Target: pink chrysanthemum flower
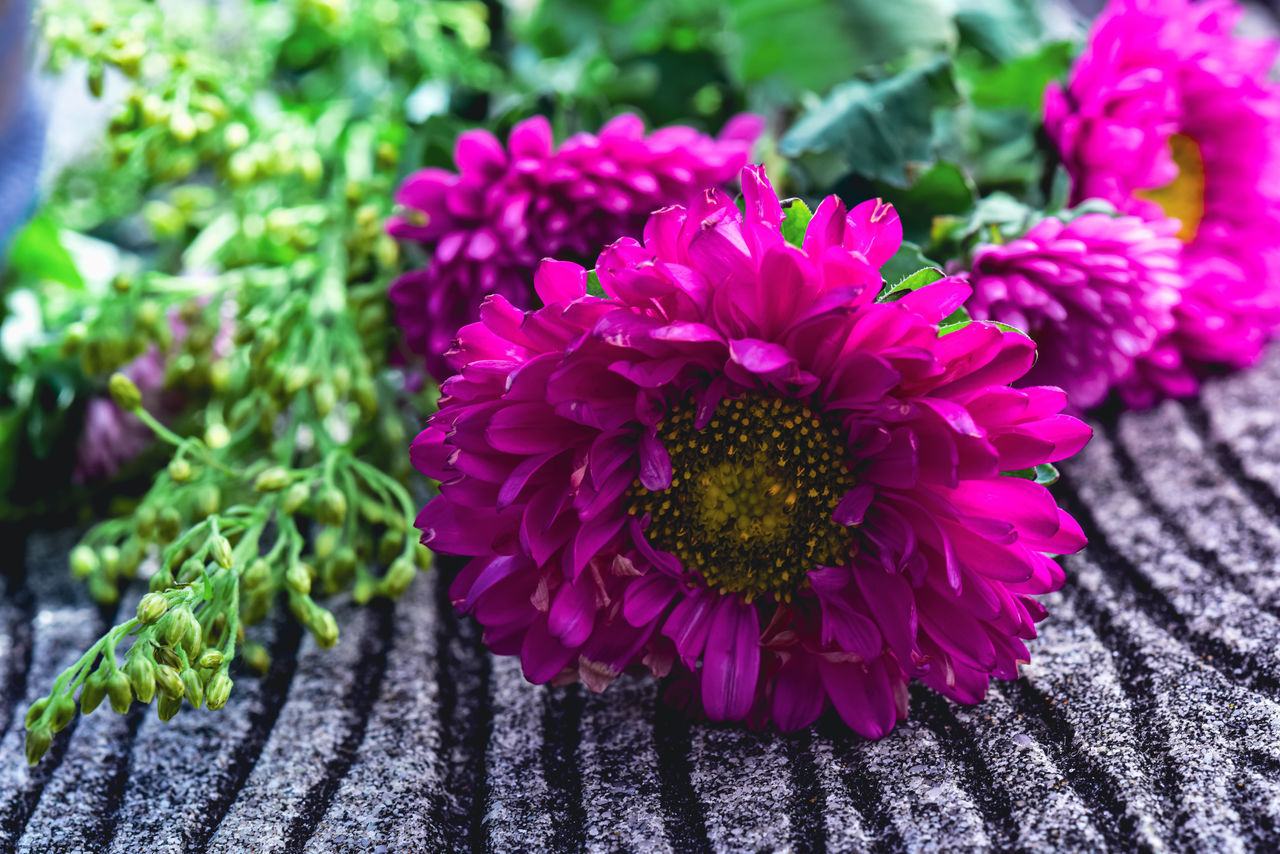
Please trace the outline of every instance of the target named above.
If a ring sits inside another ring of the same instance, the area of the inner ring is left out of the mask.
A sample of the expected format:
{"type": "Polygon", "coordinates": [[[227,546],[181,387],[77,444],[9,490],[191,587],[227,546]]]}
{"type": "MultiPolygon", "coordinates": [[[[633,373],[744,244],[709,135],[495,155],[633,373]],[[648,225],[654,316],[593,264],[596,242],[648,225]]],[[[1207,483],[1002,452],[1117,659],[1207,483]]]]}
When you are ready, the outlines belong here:
{"type": "MultiPolygon", "coordinates": [[[[1045,217],[1021,236],[1002,244],[982,244],[975,250],[970,268],[958,275],[971,285],[974,293],[966,305],[974,319],[999,321],[1026,331],[1036,342],[1038,359],[1022,382],[1063,387],[1075,408],[1088,409],[1102,402],[1117,386],[1130,405],[1139,403],[1145,384],[1135,364],[1145,358],[1154,360],[1153,347],[1173,329],[1180,288],[1178,222],[1172,219],[1148,222],[1136,217],[1115,217],[1095,211],[1067,220],[1045,217]]],[[[1194,386],[1194,379],[1175,361],[1162,385],[1171,389],[1177,375],[1194,386]]]]}
{"type": "Polygon", "coordinates": [[[813,723],[829,702],[854,731],[879,738],[907,714],[907,680],[916,677],[960,702],[979,701],[992,677],[1012,679],[1045,609],[1031,596],[1058,588],[1064,575],[1047,553],[1073,553],[1085,543],[1080,528],[1034,480],[1000,474],[1071,456],[1088,440],[1088,427],[1061,412],[1066,397],[1058,388],[1009,388],[1033,363],[1030,339],[980,322],[940,337],[937,324],[963,302],[969,288],[951,280],[920,289],[898,302],[877,303],[881,266],[899,247],[902,229],[893,208],[873,200],[848,211],[834,196],[817,208],[801,248],[784,242],[781,205],[761,169],[743,170],[746,215],[720,190],[653,214],[640,241],[623,238],[600,254],[596,272],[608,298],[587,295],[588,271],[569,262],[544,261],[534,282],[544,307],[523,313],[498,294],[485,299],[478,322],[461,329],[439,408],[410,449],[416,466],[442,484],[416,521],[431,549],[473,557],[451,586],[454,603],[480,620],[495,652],[521,656],[526,677],[535,682],[581,680],[597,691],[628,667],[683,675],[705,715],[793,729],[813,723]]]}
{"type": "Polygon", "coordinates": [[[549,121],[538,115],[514,126],[506,148],[487,130],[474,130],[460,135],[455,148],[456,174],[442,169],[424,169],[408,177],[395,197],[406,213],[389,221],[388,231],[399,239],[424,243],[431,256],[428,267],[404,274],[391,286],[390,297],[409,349],[424,357],[428,372],[440,378],[448,373],[443,356],[461,326],[474,321],[482,296],[496,292],[521,309],[532,305],[531,277],[545,256],[589,258],[620,236],[638,237],[649,214],[662,206],[687,202],[705,188],[727,185],[747,162],[750,151],[763,126],[758,116],[744,115],[732,119],[717,139],[685,127],[667,127],[646,136],[642,120],[628,113],[607,122],[598,135],[579,133],[555,148],[549,121]]]}
{"type": "Polygon", "coordinates": [[[1156,361],[1146,375],[1146,396],[1187,394],[1187,372],[1169,369],[1172,362],[1241,367],[1253,362],[1280,319],[1280,91],[1269,75],[1278,51],[1276,42],[1234,38],[1231,34],[1241,11],[1231,0],[1114,0],[1096,22],[1089,43],[1064,90],[1054,85],[1046,94],[1046,127],[1074,181],[1074,201],[1100,197],[1124,212],[1155,220],[1172,215],[1182,222],[1184,286],[1174,328],[1155,352],[1156,361]]]}

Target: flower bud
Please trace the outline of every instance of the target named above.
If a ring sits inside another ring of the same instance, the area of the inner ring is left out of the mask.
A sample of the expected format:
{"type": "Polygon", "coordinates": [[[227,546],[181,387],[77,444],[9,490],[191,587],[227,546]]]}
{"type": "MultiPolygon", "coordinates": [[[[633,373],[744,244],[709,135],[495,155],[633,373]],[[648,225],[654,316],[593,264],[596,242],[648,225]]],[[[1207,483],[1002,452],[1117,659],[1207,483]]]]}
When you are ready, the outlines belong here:
{"type": "Polygon", "coordinates": [[[109,578],[118,578],[120,566],[120,550],[116,546],[108,544],[101,548],[99,555],[103,572],[109,578]]]}
{"type": "Polygon", "coordinates": [[[188,112],[180,110],[175,112],[170,116],[169,127],[170,133],[177,142],[183,144],[191,142],[197,134],[197,128],[194,120],[188,112]]]}
{"type": "Polygon", "coordinates": [[[224,670],[219,670],[210,680],[206,688],[205,699],[207,708],[214,711],[224,708],[229,698],[233,685],[232,681],[224,670]]]}
{"type": "Polygon", "coordinates": [[[110,698],[112,709],[118,714],[124,714],[128,712],[133,699],[133,695],[129,678],[122,672],[114,669],[111,674],[107,677],[106,686],[107,693],[110,698]]]}
{"type": "Polygon", "coordinates": [[[109,379],[108,386],[111,396],[118,407],[127,412],[135,412],[141,408],[142,399],[141,394],[136,384],[128,377],[122,373],[116,372],[109,379]]]}
{"type": "Polygon", "coordinates": [[[180,678],[184,687],[184,696],[194,708],[198,708],[204,703],[204,687],[198,673],[193,668],[187,668],[182,671],[180,678]]]}
{"type": "MultiPolygon", "coordinates": [[[[159,543],[168,543],[178,538],[182,529],[182,517],[174,507],[164,507],[159,512],[157,518],[156,538],[159,543]]],[[[184,460],[175,462],[183,462],[188,478],[190,475],[190,467],[184,460]]],[[[173,477],[173,469],[174,463],[170,463],[170,476],[173,477]]]]}
{"type": "Polygon", "coordinates": [[[334,592],[347,586],[354,576],[357,563],[357,557],[355,551],[349,547],[344,547],[335,554],[328,567],[332,586],[334,592]]]}
{"type": "Polygon", "coordinates": [[[197,491],[195,498],[195,505],[196,513],[202,518],[206,518],[218,512],[221,507],[221,494],[219,488],[212,484],[204,484],[197,491]]]}
{"type": "Polygon", "coordinates": [[[326,561],[334,554],[341,541],[342,532],[340,528],[326,527],[316,537],[314,545],[314,554],[317,560],[326,561]]]}
{"type": "Polygon", "coordinates": [[[285,584],[287,588],[298,595],[305,596],[309,594],[311,589],[311,571],[309,566],[302,562],[296,562],[289,567],[285,574],[285,584]]]}
{"type": "Polygon", "coordinates": [[[54,699],[51,704],[51,725],[54,732],[60,731],[68,725],[76,714],[76,704],[71,696],[64,694],[54,699]]]}
{"type": "Polygon", "coordinates": [[[96,603],[107,605],[113,604],[119,600],[119,591],[115,582],[99,574],[91,577],[88,586],[89,593],[96,603]]]}
{"type": "Polygon", "coordinates": [[[309,496],[310,489],[306,484],[300,483],[294,483],[285,494],[281,507],[282,511],[288,515],[294,514],[305,503],[309,496]]]}
{"type": "Polygon", "coordinates": [[[152,592],[145,595],[139,603],[137,610],[137,619],[144,625],[151,625],[155,623],[168,611],[169,605],[166,597],[159,593],[152,592]]]}
{"type": "Polygon", "coordinates": [[[335,388],[330,382],[324,381],[316,385],[313,392],[315,407],[318,415],[322,418],[326,417],[333,411],[337,398],[335,388]]]}
{"type": "Polygon", "coordinates": [[[412,561],[406,558],[401,558],[394,562],[379,584],[379,593],[390,598],[397,598],[405,592],[416,575],[417,571],[412,561]]]}
{"type": "Polygon", "coordinates": [[[52,740],[52,732],[44,726],[27,731],[25,741],[25,752],[28,763],[32,766],[36,765],[49,748],[52,740]]]}
{"type": "Polygon", "coordinates": [[[70,555],[70,566],[72,575],[79,580],[94,574],[98,569],[100,564],[96,551],[86,545],[80,544],[73,549],[70,555]]]}
{"type": "Polygon", "coordinates": [[[366,377],[361,377],[354,384],[352,390],[352,396],[359,408],[364,419],[372,418],[377,411],[378,407],[377,393],[373,382],[366,377]]]}
{"type": "Polygon", "coordinates": [[[352,590],[352,600],[358,605],[364,605],[368,603],[377,592],[377,583],[371,578],[366,576],[357,581],[352,590]]]}
{"type": "Polygon", "coordinates": [[[307,623],[307,627],[312,633],[320,647],[324,649],[332,648],[337,643],[339,636],[339,629],[333,614],[327,610],[316,605],[311,610],[307,623]]]}
{"type": "Polygon", "coordinates": [[[132,579],[137,576],[138,569],[145,555],[145,545],[143,540],[136,536],[131,536],[120,553],[119,566],[119,572],[123,577],[132,579]]]}
{"type": "Polygon", "coordinates": [[[384,533],[379,543],[378,556],[380,562],[390,564],[403,549],[405,537],[403,533],[393,528],[384,533]]]}
{"type": "Polygon", "coordinates": [[[126,665],[125,670],[133,691],[140,702],[149,703],[154,697],[156,692],[155,667],[150,660],[140,655],[132,655],[126,665]]]}
{"type": "Polygon", "coordinates": [[[107,679],[102,670],[97,669],[87,677],[81,688],[79,700],[81,713],[87,715],[92,713],[100,704],[107,694],[107,679]]]}
{"type": "Polygon", "coordinates": [[[255,480],[254,488],[257,492],[264,493],[278,492],[289,486],[292,477],[287,470],[278,466],[273,466],[260,473],[255,480]]]}
{"type": "Polygon", "coordinates": [[[182,698],[162,694],[157,704],[157,716],[162,721],[168,721],[172,719],[181,708],[182,702],[182,698]]]}
{"type": "Polygon", "coordinates": [[[185,483],[191,480],[193,473],[191,464],[186,460],[182,458],[176,458],[169,463],[168,468],[168,473],[171,479],[178,483],[185,483]]]}
{"type": "Polygon", "coordinates": [[[234,122],[228,125],[224,133],[224,141],[228,149],[233,150],[240,149],[250,141],[250,133],[248,128],[241,122],[234,122]]]}
{"type": "Polygon", "coordinates": [[[231,438],[230,432],[225,425],[219,422],[210,425],[206,430],[204,438],[205,444],[210,448],[215,450],[223,448],[230,442],[231,438]]]}
{"type": "Polygon", "coordinates": [[[242,648],[242,656],[247,666],[263,675],[267,673],[271,666],[271,658],[268,652],[261,645],[254,642],[246,642],[242,648]]]}
{"type": "Polygon", "coordinates": [[[343,525],[347,511],[347,502],[343,493],[334,487],[326,487],[319,495],[317,499],[316,518],[321,524],[337,527],[343,525]]]}
{"type": "Polygon", "coordinates": [[[218,535],[213,538],[211,548],[211,555],[216,562],[224,569],[230,569],[233,565],[233,559],[232,548],[228,540],[224,536],[218,535]]]}
{"type": "Polygon", "coordinates": [[[256,558],[242,574],[241,581],[246,590],[257,590],[270,581],[270,567],[263,558],[256,558]]]}
{"type": "Polygon", "coordinates": [[[171,698],[182,699],[184,692],[184,683],[178,672],[174,667],[164,664],[155,666],[155,678],[156,686],[163,695],[171,698]]]}
{"type": "Polygon", "coordinates": [[[32,703],[26,714],[25,721],[26,728],[31,729],[35,724],[44,714],[51,700],[51,697],[42,697],[32,703]]]}
{"type": "Polygon", "coordinates": [[[214,649],[208,649],[201,654],[198,661],[199,667],[207,669],[212,669],[220,667],[224,661],[224,655],[220,650],[214,649]]]}

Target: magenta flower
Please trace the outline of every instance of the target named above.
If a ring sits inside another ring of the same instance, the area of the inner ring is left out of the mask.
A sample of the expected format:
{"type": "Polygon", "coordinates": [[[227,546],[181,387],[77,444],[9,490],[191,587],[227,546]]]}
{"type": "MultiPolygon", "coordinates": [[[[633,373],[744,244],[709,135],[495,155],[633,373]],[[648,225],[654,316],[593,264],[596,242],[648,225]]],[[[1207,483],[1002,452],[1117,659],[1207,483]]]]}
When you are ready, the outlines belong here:
{"type": "MultiPolygon", "coordinates": [[[[1103,213],[1086,213],[1067,222],[1051,217],[1041,220],[1020,237],[1003,244],[985,244],[975,250],[970,270],[960,274],[974,289],[967,307],[975,319],[1000,321],[1026,331],[1036,341],[1038,360],[1024,379],[1024,383],[1062,386],[1075,408],[1088,409],[1100,403],[1118,386],[1129,403],[1138,403],[1149,384],[1137,364],[1147,358],[1155,361],[1154,347],[1174,328],[1174,311],[1180,297],[1178,222],[1169,218],[1148,223],[1137,217],[1113,217],[1103,213]]],[[[1162,378],[1161,388],[1173,390],[1177,379],[1196,384],[1173,352],[1174,363],[1162,378]]]]}
{"type": "Polygon", "coordinates": [[[1280,89],[1268,76],[1277,54],[1277,43],[1231,37],[1241,11],[1232,1],[1192,3],[1187,0],[1114,0],[1097,22],[1065,91],[1055,86],[1046,93],[1046,127],[1074,181],[1073,199],[1102,198],[1123,212],[1154,220],[1173,215],[1182,222],[1184,286],[1172,329],[1139,368],[1143,378],[1134,393],[1149,400],[1160,394],[1193,394],[1194,379],[1181,365],[1242,367],[1258,359],[1262,345],[1280,321],[1280,89]]]}
{"type": "Polygon", "coordinates": [[[1071,456],[1088,440],[1089,428],[1061,412],[1066,396],[1056,388],[1008,388],[1030,368],[1035,352],[1028,338],[979,322],[941,337],[937,327],[968,295],[968,287],[948,279],[893,302],[877,303],[882,266],[901,244],[901,226],[893,208],[873,200],[849,211],[833,196],[817,208],[801,248],[784,242],[780,203],[760,168],[742,172],[746,214],[719,190],[652,215],[641,241],[621,239],[601,253],[595,270],[608,298],[587,295],[588,271],[571,262],[545,261],[534,280],[543,308],[522,312],[499,294],[485,300],[478,322],[461,329],[438,411],[410,448],[415,466],[442,484],[417,520],[425,544],[443,553],[472,556],[450,591],[460,610],[476,615],[493,650],[521,657],[526,678],[538,683],[581,680],[597,691],[629,667],[684,676],[693,704],[714,720],[772,721],[784,731],[806,726],[830,703],[853,730],[872,738],[882,736],[907,714],[907,680],[916,677],[960,702],[979,701],[992,677],[1013,679],[1045,610],[1032,596],[1061,586],[1063,572],[1045,553],[1072,553],[1085,544],[1080,528],[1034,480],[1000,474],[1071,456]]]}
{"type": "Polygon", "coordinates": [[[521,309],[533,304],[532,275],[545,256],[589,258],[620,236],[638,237],[650,212],[667,205],[688,202],[705,188],[725,185],[739,174],[763,125],[757,116],[745,115],[733,118],[716,140],[687,127],[667,127],[646,136],[640,118],[624,114],[607,123],[597,135],[578,133],[556,149],[548,120],[538,115],[514,126],[505,149],[489,131],[475,130],[460,135],[454,152],[458,173],[426,168],[408,177],[395,197],[406,213],[389,221],[388,230],[395,238],[422,243],[432,256],[427,267],[404,274],[391,286],[390,297],[409,349],[424,357],[428,372],[439,378],[448,373],[443,356],[460,327],[477,319],[476,311],[484,295],[496,292],[521,309]]]}

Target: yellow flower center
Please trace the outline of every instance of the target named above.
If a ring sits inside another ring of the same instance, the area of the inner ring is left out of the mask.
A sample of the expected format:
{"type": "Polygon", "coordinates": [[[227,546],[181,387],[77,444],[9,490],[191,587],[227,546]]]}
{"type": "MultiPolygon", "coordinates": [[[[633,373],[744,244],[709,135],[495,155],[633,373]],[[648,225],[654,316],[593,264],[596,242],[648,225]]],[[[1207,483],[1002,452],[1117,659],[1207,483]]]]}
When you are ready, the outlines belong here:
{"type": "Polygon", "coordinates": [[[1163,187],[1137,192],[1137,196],[1157,203],[1167,215],[1178,219],[1183,224],[1177,236],[1182,240],[1189,243],[1194,239],[1204,215],[1205,195],[1205,183],[1204,162],[1199,145],[1189,135],[1175,134],[1169,140],[1172,158],[1180,171],[1171,183],[1163,187]]]}
{"type": "Polygon", "coordinates": [[[671,459],[673,475],[670,489],[653,492],[633,483],[631,513],[651,517],[645,536],[654,547],[676,555],[687,570],[697,570],[709,586],[723,593],[741,593],[749,600],[767,594],[789,602],[793,592],[807,583],[807,570],[822,565],[842,565],[849,557],[848,529],[832,520],[833,511],[851,485],[842,432],[837,425],[820,417],[799,401],[754,395],[722,402],[702,431],[694,427],[696,408],[691,402],[674,408],[659,428],[659,435],[671,459]]]}

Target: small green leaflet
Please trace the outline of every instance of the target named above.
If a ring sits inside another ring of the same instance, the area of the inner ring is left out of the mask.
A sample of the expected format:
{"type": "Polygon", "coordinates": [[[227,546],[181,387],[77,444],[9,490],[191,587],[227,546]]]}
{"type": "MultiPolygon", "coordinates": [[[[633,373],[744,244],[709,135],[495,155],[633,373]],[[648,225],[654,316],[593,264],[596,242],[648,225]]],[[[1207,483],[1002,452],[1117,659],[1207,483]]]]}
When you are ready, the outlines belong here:
{"type": "Polygon", "coordinates": [[[945,275],[941,269],[931,267],[919,270],[903,279],[895,285],[882,290],[876,298],[876,302],[890,302],[899,299],[907,294],[945,278],[945,275]]]}
{"type": "Polygon", "coordinates": [[[806,204],[799,198],[791,198],[783,201],[782,205],[785,213],[781,228],[781,232],[787,243],[797,247],[802,245],[809,223],[812,218],[812,213],[806,204]]]}
{"type": "Polygon", "coordinates": [[[15,270],[40,279],[59,282],[77,290],[84,289],[85,283],[70,254],[61,242],[58,229],[50,219],[44,216],[36,216],[17,236],[10,250],[8,262],[15,270]]]}
{"type": "Polygon", "coordinates": [[[1032,480],[1041,485],[1049,486],[1057,482],[1060,474],[1054,465],[1046,463],[1031,468],[1002,472],[1002,475],[1032,480]]]}
{"type": "Polygon", "coordinates": [[[608,294],[604,291],[597,274],[594,269],[588,272],[586,291],[588,295],[604,298],[608,298],[608,294]]]}

